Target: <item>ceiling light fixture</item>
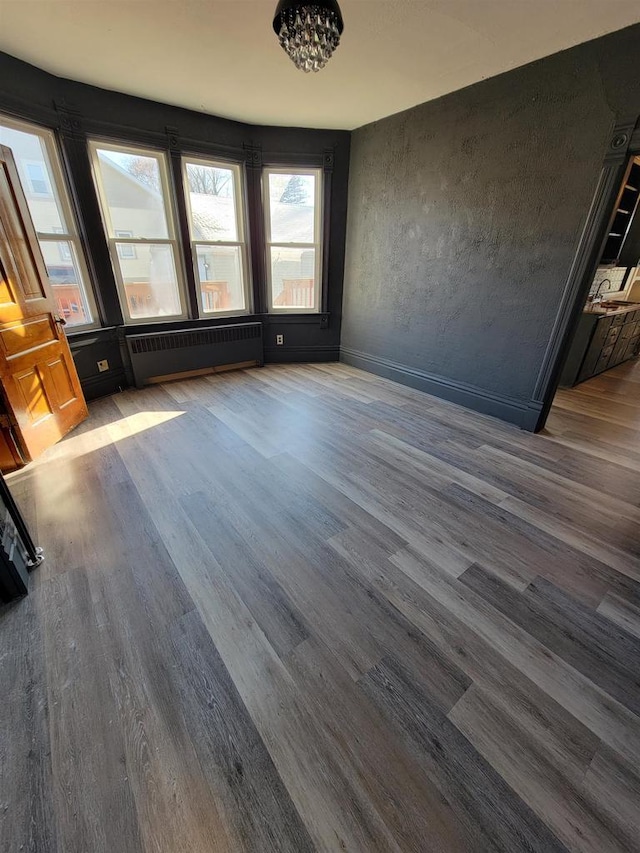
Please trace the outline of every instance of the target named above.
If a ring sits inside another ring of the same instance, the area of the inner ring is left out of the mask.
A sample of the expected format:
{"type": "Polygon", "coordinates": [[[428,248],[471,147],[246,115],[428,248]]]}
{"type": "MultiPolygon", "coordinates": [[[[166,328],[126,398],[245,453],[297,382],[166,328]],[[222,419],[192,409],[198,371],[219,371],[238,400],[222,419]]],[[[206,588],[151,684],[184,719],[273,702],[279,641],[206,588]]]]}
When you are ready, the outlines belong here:
{"type": "Polygon", "coordinates": [[[317,72],[324,67],[338,45],[343,31],[343,19],[337,0],[313,0],[309,3],[292,0],[280,0],[273,21],[273,27],[282,47],[297,67],[307,73],[311,71],[317,72]]]}

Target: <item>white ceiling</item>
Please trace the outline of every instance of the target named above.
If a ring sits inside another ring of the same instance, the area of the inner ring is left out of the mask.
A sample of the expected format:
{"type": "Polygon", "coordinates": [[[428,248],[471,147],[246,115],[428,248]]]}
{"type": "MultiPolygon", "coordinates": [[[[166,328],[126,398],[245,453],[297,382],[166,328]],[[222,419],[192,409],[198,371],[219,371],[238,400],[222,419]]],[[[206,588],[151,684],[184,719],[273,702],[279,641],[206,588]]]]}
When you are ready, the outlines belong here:
{"type": "Polygon", "coordinates": [[[323,72],[307,75],[296,70],[279,46],[271,24],[277,0],[0,0],[0,49],[58,75],[120,91],[252,123],[351,129],[555,52],[640,21],[639,0],[340,0],[346,27],[340,46],[323,72]]]}

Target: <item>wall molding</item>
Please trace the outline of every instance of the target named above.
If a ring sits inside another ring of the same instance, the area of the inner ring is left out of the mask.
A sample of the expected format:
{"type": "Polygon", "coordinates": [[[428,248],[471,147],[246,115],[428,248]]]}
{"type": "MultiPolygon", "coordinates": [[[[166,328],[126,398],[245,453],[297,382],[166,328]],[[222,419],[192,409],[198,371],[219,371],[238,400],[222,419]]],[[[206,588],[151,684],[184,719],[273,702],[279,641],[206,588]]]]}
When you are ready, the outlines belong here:
{"type": "Polygon", "coordinates": [[[480,388],[432,374],[422,370],[347,347],[340,347],[340,360],[351,365],[393,380],[473,410],[505,420],[527,430],[532,430],[539,416],[539,408],[537,404],[493,393],[480,388]]]}

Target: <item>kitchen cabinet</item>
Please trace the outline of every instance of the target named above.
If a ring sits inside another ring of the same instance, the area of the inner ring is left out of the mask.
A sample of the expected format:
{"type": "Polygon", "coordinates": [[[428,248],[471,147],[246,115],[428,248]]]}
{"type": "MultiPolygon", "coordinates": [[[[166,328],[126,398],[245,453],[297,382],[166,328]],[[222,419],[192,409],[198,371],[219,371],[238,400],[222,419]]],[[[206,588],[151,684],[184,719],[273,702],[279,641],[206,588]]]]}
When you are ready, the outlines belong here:
{"type": "Polygon", "coordinates": [[[563,371],[560,382],[561,386],[573,386],[617,365],[637,355],[640,348],[640,305],[631,305],[626,308],[622,307],[613,313],[609,312],[584,312],[581,316],[563,371]]]}

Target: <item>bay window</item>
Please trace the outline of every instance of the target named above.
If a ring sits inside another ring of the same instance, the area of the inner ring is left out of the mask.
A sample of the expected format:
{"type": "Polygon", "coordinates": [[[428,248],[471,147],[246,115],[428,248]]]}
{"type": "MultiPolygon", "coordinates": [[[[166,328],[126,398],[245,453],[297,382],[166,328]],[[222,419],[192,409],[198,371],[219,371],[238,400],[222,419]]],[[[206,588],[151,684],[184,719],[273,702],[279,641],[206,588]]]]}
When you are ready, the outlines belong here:
{"type": "Polygon", "coordinates": [[[176,224],[169,186],[166,155],[162,152],[135,147],[92,141],[90,145],[94,177],[125,322],[130,323],[182,319],[187,317],[184,283],[180,266],[176,224]]]}
{"type": "Polygon", "coordinates": [[[317,313],[320,309],[322,249],[321,235],[322,231],[322,172],[318,169],[267,168],[263,174],[263,196],[265,212],[265,232],[267,256],[268,294],[269,311],[275,313],[317,313]]]}
{"type": "Polygon", "coordinates": [[[183,173],[192,257],[197,287],[200,315],[232,315],[246,313],[250,310],[250,301],[242,173],[239,165],[188,157],[183,159],[183,173]]]}

